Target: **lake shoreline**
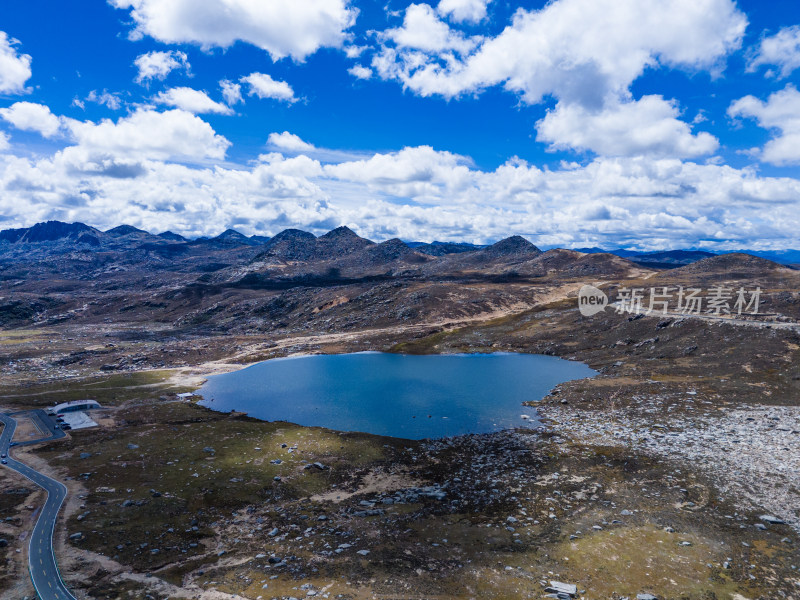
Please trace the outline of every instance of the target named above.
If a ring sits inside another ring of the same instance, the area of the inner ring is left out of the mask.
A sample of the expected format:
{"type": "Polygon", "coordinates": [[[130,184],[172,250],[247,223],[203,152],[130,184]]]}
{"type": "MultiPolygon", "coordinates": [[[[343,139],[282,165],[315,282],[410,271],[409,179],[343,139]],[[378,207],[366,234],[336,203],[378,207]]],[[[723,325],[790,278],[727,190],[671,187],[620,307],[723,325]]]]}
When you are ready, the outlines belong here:
{"type": "Polygon", "coordinates": [[[294,356],[290,363],[273,359],[220,375],[212,375],[197,392],[202,398],[200,405],[222,412],[235,410],[266,421],[286,421],[306,426],[318,426],[340,431],[354,431],[404,439],[434,439],[509,429],[533,429],[540,424],[529,405],[545,396],[555,386],[573,379],[594,376],[595,372],[584,364],[549,356],[509,352],[420,355],[371,352],[294,356]]]}

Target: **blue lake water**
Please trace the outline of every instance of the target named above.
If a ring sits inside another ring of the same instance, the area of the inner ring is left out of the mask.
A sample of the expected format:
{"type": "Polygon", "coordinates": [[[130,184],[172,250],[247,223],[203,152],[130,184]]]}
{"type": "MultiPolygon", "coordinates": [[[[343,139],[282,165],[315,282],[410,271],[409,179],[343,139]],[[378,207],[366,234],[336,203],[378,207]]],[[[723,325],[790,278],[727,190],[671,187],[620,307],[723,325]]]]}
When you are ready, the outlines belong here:
{"type": "Polygon", "coordinates": [[[342,431],[355,431],[411,439],[436,438],[472,433],[483,433],[537,424],[535,408],[523,406],[523,402],[540,400],[556,385],[571,380],[593,376],[597,373],[584,364],[543,355],[507,353],[416,356],[366,352],[350,354],[306,356],[265,361],[234,372],[211,376],[198,393],[203,396],[202,405],[221,411],[237,410],[266,421],[286,421],[306,426],[320,426],[342,431]],[[531,420],[522,419],[526,413],[531,420]]]}

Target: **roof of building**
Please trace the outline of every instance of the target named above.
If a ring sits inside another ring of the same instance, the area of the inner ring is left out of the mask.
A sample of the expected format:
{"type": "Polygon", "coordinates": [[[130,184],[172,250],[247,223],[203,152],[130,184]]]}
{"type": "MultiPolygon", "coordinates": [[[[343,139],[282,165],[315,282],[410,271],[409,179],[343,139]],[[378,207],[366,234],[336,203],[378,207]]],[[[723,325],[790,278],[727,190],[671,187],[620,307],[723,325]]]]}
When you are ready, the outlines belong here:
{"type": "Polygon", "coordinates": [[[65,409],[70,407],[89,404],[95,407],[101,407],[97,401],[89,399],[82,400],[77,400],[61,403],[52,408],[57,411],[65,409]]]}

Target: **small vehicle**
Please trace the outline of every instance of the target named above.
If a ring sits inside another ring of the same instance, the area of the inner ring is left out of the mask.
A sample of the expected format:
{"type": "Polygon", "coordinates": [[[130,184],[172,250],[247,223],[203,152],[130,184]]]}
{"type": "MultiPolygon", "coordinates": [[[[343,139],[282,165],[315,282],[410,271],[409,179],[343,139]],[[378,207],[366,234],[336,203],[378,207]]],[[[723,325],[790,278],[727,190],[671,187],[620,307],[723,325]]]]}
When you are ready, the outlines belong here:
{"type": "Polygon", "coordinates": [[[0,462],[2,463],[0,464],[7,464],[7,460],[6,459],[2,459],[0,462]]]}
{"type": "Polygon", "coordinates": [[[54,427],[54,431],[55,429],[56,431],[60,429],[59,425],[55,425],[54,427]]]}
{"type": "Polygon", "coordinates": [[[70,430],[71,428],[71,426],[67,424],[65,424],[61,426],[61,429],[66,430],[70,430]]]}
{"type": "Polygon", "coordinates": [[[6,453],[2,453],[1,455],[0,453],[0,458],[5,458],[7,457],[6,453]]]}

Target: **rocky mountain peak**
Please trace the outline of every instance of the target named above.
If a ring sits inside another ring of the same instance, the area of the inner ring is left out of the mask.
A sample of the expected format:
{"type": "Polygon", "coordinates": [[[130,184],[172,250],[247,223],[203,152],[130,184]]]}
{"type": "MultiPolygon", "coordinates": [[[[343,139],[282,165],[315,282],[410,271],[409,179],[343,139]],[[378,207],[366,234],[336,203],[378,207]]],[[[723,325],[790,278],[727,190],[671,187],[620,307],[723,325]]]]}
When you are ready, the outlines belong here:
{"type": "Polygon", "coordinates": [[[226,229],[224,232],[212,239],[223,241],[244,241],[248,239],[245,235],[233,229],[226,229]]]}
{"type": "Polygon", "coordinates": [[[484,250],[485,253],[494,256],[515,256],[526,255],[535,256],[542,253],[540,249],[523,237],[518,235],[515,235],[499,241],[484,250]]]}
{"type": "Polygon", "coordinates": [[[267,244],[271,246],[285,241],[308,240],[313,240],[317,238],[314,235],[305,231],[297,229],[284,229],[273,237],[271,239],[267,244]]]}
{"type": "Polygon", "coordinates": [[[48,221],[43,223],[39,223],[27,229],[24,233],[17,241],[21,242],[34,243],[60,240],[63,239],[78,239],[82,233],[93,234],[99,234],[99,231],[82,223],[68,223],[57,221],[48,221]]]}
{"type": "Polygon", "coordinates": [[[161,233],[156,236],[169,241],[174,241],[181,242],[186,241],[184,237],[180,235],[168,230],[161,233]]]}
{"type": "Polygon", "coordinates": [[[108,230],[105,233],[112,236],[117,237],[133,234],[142,234],[149,235],[148,233],[140,229],[130,225],[123,224],[108,230]]]}
{"type": "Polygon", "coordinates": [[[341,226],[317,238],[318,251],[321,255],[336,256],[341,256],[346,255],[366,247],[374,245],[374,242],[359,236],[346,226],[341,226]]]}

